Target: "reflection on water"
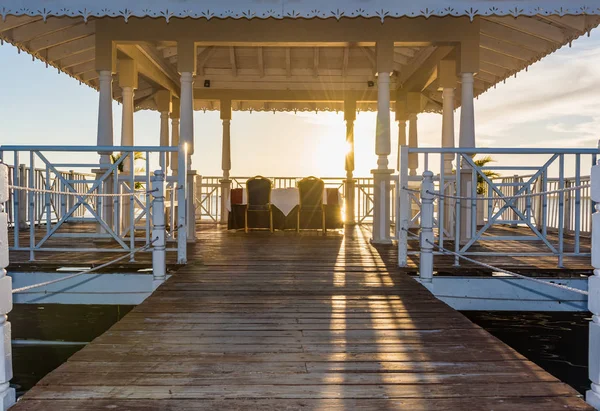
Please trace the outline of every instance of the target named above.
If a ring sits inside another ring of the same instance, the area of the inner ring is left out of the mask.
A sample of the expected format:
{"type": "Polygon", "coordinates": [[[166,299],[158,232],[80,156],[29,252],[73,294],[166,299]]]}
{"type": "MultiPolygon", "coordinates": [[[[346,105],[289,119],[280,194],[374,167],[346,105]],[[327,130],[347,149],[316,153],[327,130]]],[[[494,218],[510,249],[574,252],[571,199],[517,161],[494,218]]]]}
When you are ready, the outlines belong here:
{"type": "Polygon", "coordinates": [[[559,379],[570,385],[583,394],[589,389],[588,370],[588,324],[591,318],[591,313],[527,312],[484,312],[468,311],[463,313],[471,320],[559,379]]]}
{"type": "MultiPolygon", "coordinates": [[[[508,312],[473,312],[462,312],[470,319],[561,380],[569,384],[582,393],[590,387],[587,375],[588,324],[590,317],[590,313],[554,313],[536,312],[530,313],[508,312]]],[[[24,340],[89,342],[104,332],[131,310],[134,306],[78,305],[32,305],[16,304],[9,317],[12,324],[13,340],[24,340]]],[[[13,364],[14,376],[12,383],[17,390],[17,395],[22,395],[48,373],[59,366],[85,345],[20,345],[13,345],[13,364]]]]}
{"type": "Polygon", "coordinates": [[[56,368],[85,345],[46,345],[50,341],[89,342],[103,333],[133,308],[133,306],[81,305],[60,305],[56,304],[40,305],[16,304],[9,315],[9,319],[12,324],[12,340],[26,340],[34,344],[36,339],[45,345],[29,345],[13,344],[13,370],[14,376],[11,383],[16,389],[18,397],[29,389],[48,373],[56,368]]]}

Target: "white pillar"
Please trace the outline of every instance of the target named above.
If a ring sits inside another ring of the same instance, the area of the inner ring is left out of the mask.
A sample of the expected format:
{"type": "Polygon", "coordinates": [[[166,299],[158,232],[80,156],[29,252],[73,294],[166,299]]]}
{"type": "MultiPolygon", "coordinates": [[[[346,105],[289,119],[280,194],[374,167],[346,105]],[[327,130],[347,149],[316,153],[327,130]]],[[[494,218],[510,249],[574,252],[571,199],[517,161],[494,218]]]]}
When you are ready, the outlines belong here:
{"type": "Polygon", "coordinates": [[[227,203],[229,200],[231,185],[230,175],[231,163],[230,136],[230,126],[231,120],[228,118],[222,118],[222,164],[223,178],[221,181],[221,214],[220,223],[224,224],[228,224],[228,216],[227,203]]]}
{"type": "MultiPolygon", "coordinates": [[[[454,88],[444,88],[442,93],[443,99],[442,137],[442,147],[447,148],[454,148],[454,88]]],[[[444,171],[446,175],[450,175],[452,172],[452,162],[454,158],[454,154],[444,154],[444,171]]]]}
{"type": "MultiPolygon", "coordinates": [[[[121,146],[134,146],[134,91],[133,87],[126,86],[121,88],[122,94],[122,117],[121,140],[121,146]]],[[[121,229],[125,230],[131,226],[131,205],[132,203],[130,197],[123,197],[121,200],[122,204],[121,209],[121,229]]],[[[131,171],[135,166],[134,163],[134,157],[135,153],[131,153],[127,158],[123,160],[123,174],[129,178],[131,171]]],[[[135,182],[134,186],[130,189],[135,190],[135,182]]],[[[133,235],[133,233],[128,234],[133,235]]]]}
{"type": "Polygon", "coordinates": [[[586,392],[586,400],[590,405],[596,409],[600,409],[600,165],[593,165],[591,172],[591,199],[595,205],[595,211],[592,215],[592,233],[591,264],[594,269],[593,274],[588,280],[588,308],[592,315],[592,320],[589,326],[589,344],[588,375],[591,382],[591,389],[586,392]]]}
{"type": "Polygon", "coordinates": [[[354,150],[354,128],[355,108],[351,107],[351,112],[345,113],[346,121],[346,136],[347,150],[345,158],[345,168],[346,172],[345,189],[345,202],[344,206],[345,210],[344,222],[348,225],[352,225],[356,223],[355,212],[355,182],[353,176],[353,172],[355,168],[355,163],[354,159],[355,155],[354,150]]]}
{"type": "MultiPolygon", "coordinates": [[[[171,146],[176,147],[179,145],[179,130],[180,122],[179,118],[174,117],[171,114],[171,146]]],[[[173,175],[177,175],[178,169],[178,153],[176,152],[171,153],[170,167],[173,175]]]]}
{"type": "MultiPolygon", "coordinates": [[[[454,88],[450,87],[444,87],[442,93],[443,100],[442,127],[442,131],[441,146],[447,148],[451,148],[455,147],[454,124],[454,88]]],[[[452,200],[446,199],[444,202],[444,230],[451,235],[454,233],[455,224],[452,200]]],[[[452,165],[455,155],[447,152],[444,156],[444,165],[443,167],[445,176],[452,177],[452,165]]],[[[449,188],[444,192],[450,196],[455,194],[452,188],[449,188]]]]}
{"type": "Polygon", "coordinates": [[[474,106],[474,93],[473,84],[474,82],[473,73],[462,73],[461,77],[462,81],[461,93],[461,105],[460,128],[459,144],[461,148],[467,148],[475,147],[475,129],[474,106]]]}
{"type": "Polygon", "coordinates": [[[187,163],[188,169],[191,169],[191,157],[194,151],[194,134],[193,111],[193,86],[194,78],[192,72],[182,72],[181,75],[180,123],[180,140],[187,145],[188,160],[187,163]]]}
{"type": "Polygon", "coordinates": [[[5,211],[4,203],[9,200],[9,190],[6,184],[8,181],[8,168],[5,164],[0,164],[0,337],[0,410],[6,410],[15,404],[16,397],[14,388],[10,388],[10,381],[13,377],[12,364],[11,331],[11,324],[7,320],[7,314],[13,309],[12,288],[12,278],[6,275],[6,268],[9,264],[8,235],[8,217],[5,211]]]}
{"type": "MultiPolygon", "coordinates": [[[[98,117],[97,140],[97,146],[113,146],[113,124],[112,101],[112,72],[108,70],[102,70],[98,72],[99,74],[99,104],[98,117]]],[[[100,152],[100,164],[111,164],[110,156],[111,152],[100,152]]]]}
{"type": "Polygon", "coordinates": [[[152,187],[152,211],[152,239],[154,242],[152,248],[153,289],[155,289],[165,281],[166,277],[166,239],[165,226],[166,222],[165,215],[165,175],[163,169],[155,171],[151,179],[152,187]]]}
{"type": "MultiPolygon", "coordinates": [[[[461,100],[460,132],[459,139],[459,144],[460,148],[475,148],[475,130],[474,107],[473,73],[462,73],[461,78],[462,85],[461,90],[462,95],[461,100]]],[[[464,244],[471,238],[471,214],[472,210],[470,201],[461,201],[460,226],[460,242],[464,244]]],[[[472,186],[472,173],[475,171],[463,161],[460,167],[461,189],[460,197],[470,197],[474,195],[475,190],[472,186]]]]}
{"type": "Polygon", "coordinates": [[[434,196],[430,193],[434,192],[433,173],[427,169],[423,174],[423,179],[421,187],[421,206],[420,253],[419,272],[421,281],[426,282],[432,282],[433,276],[433,251],[434,235],[433,231],[434,221],[434,204],[433,206],[434,196]]]}
{"type": "MultiPolygon", "coordinates": [[[[162,111],[160,114],[160,147],[168,147],[172,144],[170,142],[169,123],[169,111],[162,111]]],[[[165,155],[160,157],[160,164],[161,168],[166,172],[169,165],[169,155],[165,155]]]]}
{"type": "Polygon", "coordinates": [[[398,120],[398,151],[397,166],[397,170],[400,171],[401,163],[401,147],[407,145],[407,135],[406,130],[407,126],[406,121],[405,119],[402,119],[398,120]]]}
{"type": "MultiPolygon", "coordinates": [[[[408,146],[412,148],[418,148],[418,117],[414,112],[409,115],[409,137],[408,146]]],[[[408,160],[408,166],[410,170],[409,175],[412,176],[417,176],[418,160],[418,153],[410,153],[408,160]]]]}
{"type": "Polygon", "coordinates": [[[391,244],[390,233],[390,176],[393,171],[388,168],[388,156],[391,151],[390,118],[390,72],[382,72],[378,72],[378,93],[376,135],[376,153],[378,156],[378,168],[371,171],[374,175],[374,198],[372,243],[391,244]]]}
{"type": "MultiPolygon", "coordinates": [[[[134,89],[131,87],[122,87],[122,116],[121,139],[121,146],[134,146],[134,89]]],[[[123,168],[130,171],[129,165],[126,161],[123,168]]]]}

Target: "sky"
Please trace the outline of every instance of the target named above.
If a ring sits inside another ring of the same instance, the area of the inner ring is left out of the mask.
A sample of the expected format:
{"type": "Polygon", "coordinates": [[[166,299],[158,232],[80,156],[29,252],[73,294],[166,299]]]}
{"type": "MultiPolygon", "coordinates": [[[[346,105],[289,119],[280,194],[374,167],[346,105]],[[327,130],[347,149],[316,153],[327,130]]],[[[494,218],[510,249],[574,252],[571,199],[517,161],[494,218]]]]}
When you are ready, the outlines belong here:
{"type": "MultiPolygon", "coordinates": [[[[477,147],[596,147],[600,133],[600,34],[596,29],[591,35],[574,41],[571,47],[565,47],[479,97],[475,104],[477,147]]],[[[39,145],[96,145],[98,96],[96,91],[57,71],[6,44],[0,50],[0,144],[39,145]]],[[[344,177],[345,127],[342,113],[261,113],[233,112],[231,126],[232,176],[303,176],[344,177]]],[[[193,157],[193,168],[203,175],[221,175],[221,122],[218,112],[195,112],[195,153],[193,157]]],[[[355,125],[355,177],[368,176],[377,163],[374,151],[376,113],[359,113],[355,125]]],[[[158,112],[140,111],[135,114],[135,144],[158,146],[160,121],[158,112]]],[[[420,114],[419,119],[419,146],[441,146],[441,116],[437,114],[420,114]]],[[[120,144],[121,107],[114,102],[114,127],[115,145],[120,144]]],[[[390,167],[395,169],[398,126],[392,121],[392,153],[389,158],[390,167]]],[[[458,141],[459,113],[455,112],[456,137],[458,141]]]]}

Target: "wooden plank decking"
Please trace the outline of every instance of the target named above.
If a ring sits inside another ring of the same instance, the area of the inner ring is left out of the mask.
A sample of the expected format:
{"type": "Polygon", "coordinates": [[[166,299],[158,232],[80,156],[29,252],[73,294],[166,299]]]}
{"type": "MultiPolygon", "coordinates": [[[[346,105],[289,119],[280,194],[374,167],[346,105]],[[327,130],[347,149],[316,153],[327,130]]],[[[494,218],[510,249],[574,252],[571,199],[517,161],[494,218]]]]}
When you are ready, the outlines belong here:
{"type": "Polygon", "coordinates": [[[358,228],[343,235],[331,232],[326,238],[315,233],[232,233],[215,230],[202,230],[193,262],[180,270],[131,313],[41,381],[19,401],[14,410],[268,410],[355,410],[430,409],[557,410],[589,408],[574,391],[437,299],[409,276],[396,269],[389,248],[377,249],[368,244],[368,233],[358,228]]]}

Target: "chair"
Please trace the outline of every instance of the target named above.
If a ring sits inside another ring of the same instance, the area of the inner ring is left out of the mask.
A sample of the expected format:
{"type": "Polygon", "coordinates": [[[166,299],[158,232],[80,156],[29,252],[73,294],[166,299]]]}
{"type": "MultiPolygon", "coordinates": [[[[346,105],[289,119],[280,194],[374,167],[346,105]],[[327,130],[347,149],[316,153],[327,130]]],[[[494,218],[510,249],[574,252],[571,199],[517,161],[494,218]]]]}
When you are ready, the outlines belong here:
{"type": "Polygon", "coordinates": [[[248,224],[248,212],[261,213],[269,213],[269,228],[272,233],[273,231],[273,217],[271,203],[271,187],[272,185],[270,180],[261,176],[256,176],[246,181],[247,198],[247,202],[245,216],[245,231],[247,234],[249,229],[248,224]]]}
{"type": "Polygon", "coordinates": [[[322,217],[322,226],[323,234],[326,233],[325,209],[323,203],[324,182],[321,179],[311,176],[299,181],[297,185],[299,190],[299,205],[297,217],[297,230],[299,233],[302,212],[310,212],[312,216],[316,212],[320,212],[322,217]]]}

